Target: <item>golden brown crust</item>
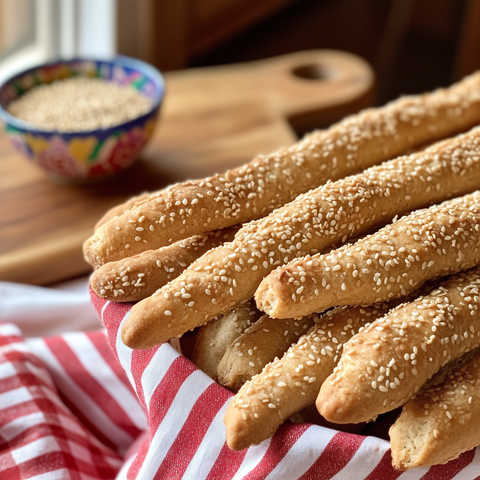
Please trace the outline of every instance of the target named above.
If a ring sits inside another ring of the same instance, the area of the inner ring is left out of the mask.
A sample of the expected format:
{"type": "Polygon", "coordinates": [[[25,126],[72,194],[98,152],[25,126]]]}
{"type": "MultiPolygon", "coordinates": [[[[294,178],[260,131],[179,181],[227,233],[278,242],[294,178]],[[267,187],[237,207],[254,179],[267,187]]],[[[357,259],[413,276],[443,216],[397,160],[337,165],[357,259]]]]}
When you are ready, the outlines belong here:
{"type": "Polygon", "coordinates": [[[255,288],[250,284],[251,278],[246,281],[239,282],[230,274],[231,270],[237,275],[230,255],[236,255],[232,248],[233,241],[209,251],[197,260],[179,276],[160,289],[151,296],[133,305],[129,317],[124,323],[122,329],[122,338],[124,343],[131,348],[147,349],[159,343],[164,343],[171,339],[208,322],[225,313],[244,300],[252,298],[255,288]],[[211,314],[212,310],[216,313],[211,314]]]}
{"type": "Polygon", "coordinates": [[[253,324],[263,315],[256,309],[254,300],[248,300],[233,309],[226,314],[201,327],[197,333],[191,359],[198,367],[213,379],[217,379],[217,367],[229,346],[253,324]]]}
{"type": "Polygon", "coordinates": [[[342,357],[334,372],[323,384],[316,402],[319,411],[327,420],[337,423],[355,423],[372,420],[380,414],[394,409],[404,404],[445,364],[460,357],[464,353],[480,345],[480,317],[477,313],[480,303],[480,266],[465,273],[460,273],[443,282],[429,294],[397,307],[356,335],[344,345],[342,357]]]}
{"type": "Polygon", "coordinates": [[[324,255],[308,256],[276,270],[261,283],[255,295],[258,307],[273,317],[300,316],[322,311],[333,306],[375,303],[407,295],[419,288],[427,280],[455,273],[472,267],[480,261],[480,190],[472,194],[444,202],[426,209],[418,210],[410,214],[351,245],[347,245],[324,255]]]}
{"type": "Polygon", "coordinates": [[[267,365],[262,372],[255,376],[242,387],[227,408],[224,419],[228,446],[234,450],[240,450],[260,443],[271,436],[284,421],[304,408],[313,404],[323,381],[331,374],[340,357],[343,345],[351,337],[362,327],[385,313],[389,307],[388,303],[365,307],[341,307],[331,310],[322,316],[312,315],[317,324],[295,344],[280,358],[267,365]]]}
{"type": "Polygon", "coordinates": [[[289,319],[277,320],[265,315],[236,339],[234,343],[227,348],[217,368],[218,382],[233,391],[238,391],[245,382],[261,372],[263,368],[277,357],[282,357],[289,347],[294,343],[314,325],[314,317],[305,317],[299,320],[289,319]]]}
{"type": "Polygon", "coordinates": [[[433,378],[429,386],[424,388],[402,407],[402,413],[389,431],[393,466],[401,471],[416,467],[444,464],[480,444],[480,352],[478,348],[433,378]]]}
{"type": "MultiPolygon", "coordinates": [[[[155,296],[145,300],[143,305],[134,307],[131,316],[124,326],[125,335],[124,339],[131,348],[148,348],[158,341],[164,342],[225,312],[232,306],[252,296],[258,285],[262,282],[255,296],[260,308],[273,317],[299,317],[327,308],[314,302],[320,298],[316,296],[316,261],[309,258],[297,262],[302,271],[312,271],[312,281],[301,285],[295,278],[293,283],[288,283],[295,268],[281,268],[262,281],[276,267],[312,252],[324,251],[334,244],[359,235],[403,212],[473,188],[480,182],[480,130],[475,130],[463,136],[430,148],[425,152],[387,162],[364,173],[325,185],[300,196],[295,200],[262,219],[245,225],[238,233],[233,242],[224,245],[220,250],[207,253],[175,280],[165,287],[164,296],[155,296]],[[172,319],[162,318],[163,311],[172,312],[182,323],[171,324],[173,329],[161,327],[172,319]],[[144,325],[147,323],[163,330],[156,341],[144,325]],[[174,297],[174,293],[188,288],[189,302],[182,303],[182,297],[174,297]],[[216,303],[212,303],[211,295],[205,294],[203,288],[214,293],[216,303]],[[157,323],[149,322],[148,316],[155,316],[157,323]],[[309,299],[303,303],[294,300],[296,295],[300,299],[309,299]],[[193,301],[196,307],[192,309],[187,305],[193,301]],[[296,294],[303,287],[306,293],[296,294]]],[[[335,277],[340,289],[343,283],[338,281],[340,277],[333,271],[328,274],[335,277]]],[[[368,303],[361,297],[353,299],[353,304],[368,303]]],[[[390,299],[374,297],[368,299],[371,303],[390,299]]],[[[339,304],[327,294],[326,299],[332,300],[328,307],[339,304]]],[[[400,291],[398,296],[409,293],[400,291]]]]}
{"type": "Polygon", "coordinates": [[[95,293],[102,298],[119,302],[138,301],[151,295],[160,288],[179,275],[192,263],[207,251],[233,239],[238,228],[232,227],[200,234],[159,249],[146,251],[132,257],[128,257],[122,260],[108,263],[95,270],[90,279],[90,284],[95,293]]]}
{"type": "MultiPolygon", "coordinates": [[[[374,200],[370,206],[361,186],[352,198],[345,194],[344,188],[353,179],[346,179],[320,188],[300,196],[293,202],[277,210],[263,219],[248,224],[239,230],[233,241],[208,252],[157,293],[134,306],[130,316],[123,326],[123,340],[130,348],[149,348],[157,343],[166,341],[208,321],[242,301],[251,297],[264,277],[278,266],[311,252],[324,250],[337,241],[357,235],[375,225],[379,221],[368,208],[378,208],[374,200]],[[353,200],[368,204],[360,209],[353,200]],[[352,216],[359,221],[351,222],[352,216]]],[[[341,304],[341,297],[345,296],[346,284],[336,265],[345,263],[352,273],[361,275],[349,281],[358,284],[363,277],[369,284],[368,291],[357,289],[358,297],[343,299],[351,304],[374,303],[407,294],[420,286],[419,280],[424,276],[423,281],[435,275],[450,272],[443,263],[450,261],[442,250],[428,244],[420,246],[415,238],[420,230],[428,236],[429,230],[411,222],[429,222],[434,235],[441,240],[446,235],[440,230],[445,227],[454,235],[457,228],[473,229],[478,212],[472,205],[480,200],[477,194],[441,207],[412,214],[411,218],[386,227],[382,232],[393,237],[385,239],[371,236],[357,242],[350,250],[354,252],[359,244],[368,250],[355,252],[357,264],[373,261],[373,265],[362,265],[360,273],[346,257],[340,260],[343,250],[335,251],[327,256],[303,260],[300,264],[302,273],[310,261],[316,265],[319,259],[328,259],[332,269],[325,274],[328,279],[322,296],[316,296],[315,290],[320,289],[316,277],[322,269],[312,268],[312,280],[301,285],[310,291],[309,299],[326,301],[312,308],[308,305],[309,312],[318,311],[341,304]],[[372,297],[373,292],[390,289],[391,285],[377,287],[378,279],[369,274],[375,266],[379,277],[385,270],[381,263],[395,262],[391,254],[398,249],[403,264],[393,265],[390,270],[399,270],[398,275],[408,274],[409,257],[411,253],[408,248],[425,252],[420,255],[428,262],[439,260],[434,266],[418,272],[418,279],[406,279],[415,283],[406,287],[400,283],[395,294],[389,291],[372,297]],[[338,290],[333,288],[328,292],[328,285],[338,285],[338,290]],[[369,254],[379,257],[382,252],[382,258],[369,259],[369,254]],[[383,259],[383,246],[389,251],[383,259]],[[409,244],[404,248],[403,243],[408,239],[409,244]],[[368,292],[368,301],[362,296],[368,292]],[[379,238],[377,242],[372,244],[372,239],[379,238]]],[[[473,230],[470,243],[473,247],[465,250],[465,262],[453,261],[455,268],[468,268],[479,253],[475,239],[480,233],[473,230]]],[[[264,294],[261,286],[255,296],[260,308],[272,316],[279,315],[270,304],[269,292],[264,294]]],[[[301,302],[295,302],[287,317],[304,317],[301,302]]],[[[282,268],[269,277],[269,281],[296,269],[282,268]]],[[[293,285],[296,293],[301,286],[288,283],[289,278],[282,283],[282,288],[291,289],[293,285]]],[[[445,245],[451,255],[457,255],[457,246],[445,245]]],[[[279,298],[287,303],[288,297],[280,291],[279,298]]],[[[413,205],[419,201],[409,198],[407,204],[413,205]]]]}
{"type": "Polygon", "coordinates": [[[94,228],[95,231],[101,226],[106,223],[113,218],[119,216],[123,214],[128,210],[134,207],[138,203],[150,197],[152,193],[146,192],[133,197],[132,197],[123,203],[112,208],[106,212],[103,216],[97,223],[94,228]]]}
{"type": "Polygon", "coordinates": [[[312,134],[291,147],[255,159],[243,167],[203,180],[191,181],[175,185],[137,204],[134,208],[102,225],[84,245],[85,259],[95,267],[149,249],[153,249],[196,234],[260,218],[295,198],[299,194],[323,184],[327,181],[342,178],[393,157],[414,146],[445,137],[470,127],[480,121],[480,74],[469,77],[447,89],[440,89],[432,93],[402,98],[379,109],[370,109],[345,119],[327,130],[312,134]]]}

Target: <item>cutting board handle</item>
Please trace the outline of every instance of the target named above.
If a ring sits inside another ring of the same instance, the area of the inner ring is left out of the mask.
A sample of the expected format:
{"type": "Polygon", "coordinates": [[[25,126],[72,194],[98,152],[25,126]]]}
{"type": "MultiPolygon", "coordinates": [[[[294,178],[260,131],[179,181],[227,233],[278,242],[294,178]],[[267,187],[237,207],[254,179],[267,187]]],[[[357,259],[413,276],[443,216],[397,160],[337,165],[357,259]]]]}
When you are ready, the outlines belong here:
{"type": "Polygon", "coordinates": [[[338,120],[344,116],[372,104],[374,95],[375,75],[371,66],[363,59],[347,52],[332,50],[313,50],[292,53],[253,63],[251,74],[255,76],[259,94],[268,100],[270,107],[276,114],[289,120],[296,131],[306,131],[319,127],[324,127],[338,120]]]}

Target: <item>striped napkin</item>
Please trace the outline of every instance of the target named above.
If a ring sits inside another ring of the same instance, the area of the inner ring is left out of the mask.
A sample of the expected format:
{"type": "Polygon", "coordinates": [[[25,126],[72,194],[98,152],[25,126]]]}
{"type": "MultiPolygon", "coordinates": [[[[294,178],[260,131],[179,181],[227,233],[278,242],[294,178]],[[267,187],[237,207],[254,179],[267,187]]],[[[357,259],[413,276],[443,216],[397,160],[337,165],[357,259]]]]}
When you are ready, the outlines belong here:
{"type": "Polygon", "coordinates": [[[31,478],[38,480],[65,479],[146,479],[232,479],[391,480],[396,479],[471,480],[480,478],[480,447],[443,466],[416,469],[403,473],[392,469],[388,442],[378,438],[340,432],[316,425],[285,423],[271,439],[241,452],[233,452],[225,445],[224,411],[233,394],[214,382],[167,343],[145,351],[134,351],[123,345],[119,336],[121,324],[128,315],[131,304],[119,304],[102,300],[91,293],[93,304],[106,328],[98,331],[61,333],[50,337],[24,338],[19,327],[9,322],[0,324],[0,479],[13,480],[31,478]]]}

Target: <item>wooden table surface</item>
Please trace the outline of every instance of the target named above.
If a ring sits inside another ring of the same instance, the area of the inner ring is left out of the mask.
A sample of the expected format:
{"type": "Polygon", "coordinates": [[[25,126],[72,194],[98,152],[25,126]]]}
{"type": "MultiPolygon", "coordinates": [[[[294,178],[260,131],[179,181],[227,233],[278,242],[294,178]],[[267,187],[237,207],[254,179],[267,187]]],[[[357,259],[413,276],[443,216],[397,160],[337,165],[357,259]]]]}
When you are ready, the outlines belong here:
{"type": "Polygon", "coordinates": [[[339,51],[318,50],[297,53],[260,61],[233,65],[185,70],[166,74],[166,95],[153,138],[136,164],[108,181],[88,186],[69,186],[54,184],[45,177],[44,173],[14,150],[4,135],[0,135],[0,280],[46,285],[87,273],[92,269],[83,259],[82,244],[92,233],[94,224],[108,209],[143,191],[152,191],[188,178],[201,178],[248,162],[257,154],[268,153],[296,141],[298,133],[324,127],[370,104],[373,96],[374,76],[370,66],[358,57],[339,51]]]}

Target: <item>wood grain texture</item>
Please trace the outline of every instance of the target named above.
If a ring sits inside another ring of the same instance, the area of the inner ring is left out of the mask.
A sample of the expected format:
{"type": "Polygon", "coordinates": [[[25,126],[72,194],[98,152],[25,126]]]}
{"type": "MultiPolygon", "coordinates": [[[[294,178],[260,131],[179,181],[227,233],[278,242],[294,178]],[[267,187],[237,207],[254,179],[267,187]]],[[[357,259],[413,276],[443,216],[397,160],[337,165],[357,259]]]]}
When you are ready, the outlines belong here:
{"type": "Polygon", "coordinates": [[[92,268],[83,260],[82,244],[91,234],[95,224],[108,209],[143,191],[157,190],[169,184],[190,178],[200,178],[241,165],[260,153],[268,153],[296,141],[295,131],[307,131],[330,124],[347,115],[371,104],[375,77],[370,67],[358,57],[343,52],[320,50],[292,54],[265,60],[233,65],[185,70],[166,73],[167,91],[159,123],[152,139],[137,163],[128,170],[102,183],[85,186],[68,186],[51,183],[40,169],[29,163],[16,152],[4,136],[0,135],[0,280],[45,285],[88,273],[92,268]]]}

